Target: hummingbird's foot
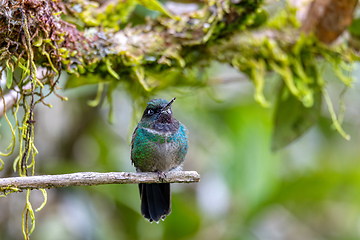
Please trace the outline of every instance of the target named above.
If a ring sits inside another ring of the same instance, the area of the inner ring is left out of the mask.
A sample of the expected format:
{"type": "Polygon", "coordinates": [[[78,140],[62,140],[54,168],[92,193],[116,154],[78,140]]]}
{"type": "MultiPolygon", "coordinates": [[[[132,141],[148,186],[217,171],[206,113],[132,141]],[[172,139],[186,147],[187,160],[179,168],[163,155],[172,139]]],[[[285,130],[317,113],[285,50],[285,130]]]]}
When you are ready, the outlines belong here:
{"type": "Polygon", "coordinates": [[[159,179],[161,182],[164,182],[165,177],[166,179],[166,174],[165,173],[161,171],[157,171],[159,179]]]}

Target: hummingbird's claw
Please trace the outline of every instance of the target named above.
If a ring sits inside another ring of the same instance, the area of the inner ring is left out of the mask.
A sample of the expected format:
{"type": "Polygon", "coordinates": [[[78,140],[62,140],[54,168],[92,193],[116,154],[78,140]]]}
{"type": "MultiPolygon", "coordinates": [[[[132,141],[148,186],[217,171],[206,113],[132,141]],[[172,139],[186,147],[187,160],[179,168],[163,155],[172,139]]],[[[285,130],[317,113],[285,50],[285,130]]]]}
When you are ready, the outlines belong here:
{"type": "Polygon", "coordinates": [[[161,182],[164,182],[165,177],[166,179],[166,174],[165,173],[161,171],[157,171],[159,179],[161,182]]]}

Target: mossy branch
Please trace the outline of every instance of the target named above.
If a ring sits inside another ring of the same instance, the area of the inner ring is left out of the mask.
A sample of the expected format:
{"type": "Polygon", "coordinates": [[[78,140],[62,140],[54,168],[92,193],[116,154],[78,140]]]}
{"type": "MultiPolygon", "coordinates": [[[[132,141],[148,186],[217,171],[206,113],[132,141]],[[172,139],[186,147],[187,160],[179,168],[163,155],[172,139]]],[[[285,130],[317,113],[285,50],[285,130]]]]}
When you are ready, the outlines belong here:
{"type": "Polygon", "coordinates": [[[166,173],[166,177],[164,179],[160,179],[158,173],[146,172],[141,173],[125,172],[109,172],[105,173],[91,172],[83,172],[67,174],[34,176],[24,177],[20,177],[0,178],[0,191],[4,191],[18,189],[34,189],[57,188],[62,187],[85,186],[89,186],[109,184],[128,184],[151,183],[191,183],[200,181],[200,175],[195,171],[180,171],[176,172],[170,172],[166,173]]]}

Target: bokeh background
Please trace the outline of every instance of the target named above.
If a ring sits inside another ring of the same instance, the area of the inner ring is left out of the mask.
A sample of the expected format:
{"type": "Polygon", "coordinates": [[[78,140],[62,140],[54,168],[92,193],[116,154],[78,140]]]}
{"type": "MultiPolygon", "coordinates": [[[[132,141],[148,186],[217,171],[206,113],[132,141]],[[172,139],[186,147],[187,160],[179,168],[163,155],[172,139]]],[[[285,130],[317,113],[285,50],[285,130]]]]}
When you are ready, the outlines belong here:
{"type": "MultiPolygon", "coordinates": [[[[167,99],[177,96],[173,109],[175,117],[186,125],[189,130],[190,146],[184,170],[197,170],[201,175],[201,183],[187,184],[172,184],[172,214],[163,222],[150,224],[141,215],[138,189],[136,185],[113,185],[56,189],[48,190],[48,202],[44,209],[36,213],[36,228],[30,239],[68,240],[107,239],[215,239],[278,240],[360,239],[360,233],[360,113],[359,109],[360,101],[359,66],[354,66],[355,84],[345,94],[346,113],[343,125],[346,131],[351,134],[351,141],[344,140],[333,128],[325,105],[319,122],[301,138],[286,148],[276,152],[271,152],[271,136],[273,128],[273,106],[267,109],[260,106],[253,99],[253,85],[241,74],[225,65],[214,64],[207,73],[210,83],[207,87],[170,89],[155,96],[167,99]]],[[[134,114],[133,102],[126,92],[120,88],[114,95],[115,109],[115,122],[109,125],[107,103],[95,108],[87,106],[87,101],[96,96],[96,86],[86,86],[61,92],[70,99],[65,103],[54,97],[47,100],[55,107],[51,109],[39,105],[36,109],[36,146],[39,151],[36,162],[36,174],[57,174],[84,171],[134,171],[130,158],[130,139],[141,111],[134,114]]],[[[21,217],[25,202],[25,193],[14,193],[0,199],[0,240],[22,239],[21,217]]],[[[342,89],[340,81],[325,72],[325,77],[329,82],[329,89],[333,101],[338,103],[342,89]]],[[[0,119],[1,133],[0,145],[3,151],[10,139],[10,132],[5,119],[0,119]]],[[[266,96],[271,99],[278,86],[279,78],[270,74],[266,96]]],[[[5,167],[0,176],[16,176],[12,169],[14,155],[4,159],[5,167]]],[[[41,192],[35,189],[31,194],[31,201],[35,209],[44,201],[41,192]]]]}

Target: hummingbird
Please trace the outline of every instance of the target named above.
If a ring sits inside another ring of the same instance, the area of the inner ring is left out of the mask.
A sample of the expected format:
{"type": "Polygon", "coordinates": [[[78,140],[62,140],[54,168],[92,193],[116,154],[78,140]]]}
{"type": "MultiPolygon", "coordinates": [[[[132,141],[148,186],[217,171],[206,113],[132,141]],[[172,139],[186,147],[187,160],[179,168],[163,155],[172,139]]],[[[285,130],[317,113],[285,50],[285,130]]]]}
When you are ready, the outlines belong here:
{"type": "MultiPolygon", "coordinates": [[[[168,171],[181,171],[188,148],[187,128],[180,122],[173,117],[171,107],[176,98],[173,98],[170,102],[163,99],[154,99],[148,102],[141,119],[133,133],[131,145],[131,161],[136,168],[137,172],[158,172],[159,178],[163,179],[168,171]]],[[[141,204],[141,212],[144,217],[150,221],[159,222],[160,219],[164,220],[171,211],[171,202],[170,183],[153,183],[149,184],[143,183],[139,183],[139,189],[141,204]]]]}

